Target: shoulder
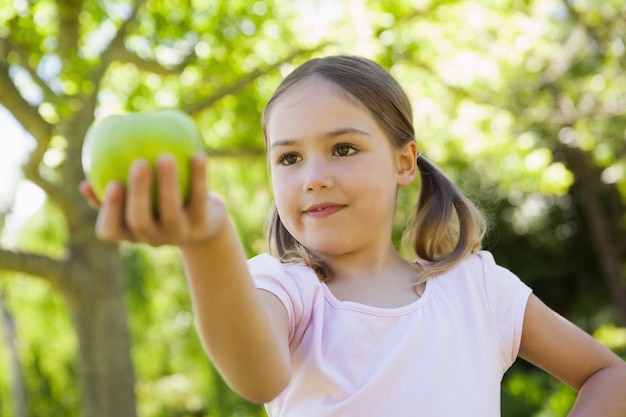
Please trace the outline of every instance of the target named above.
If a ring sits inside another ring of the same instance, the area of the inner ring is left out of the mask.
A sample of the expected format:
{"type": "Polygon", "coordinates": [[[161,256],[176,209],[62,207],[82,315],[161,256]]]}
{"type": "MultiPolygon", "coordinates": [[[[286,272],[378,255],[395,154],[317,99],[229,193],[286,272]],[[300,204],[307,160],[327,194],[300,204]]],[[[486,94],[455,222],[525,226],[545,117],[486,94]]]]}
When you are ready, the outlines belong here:
{"type": "Polygon", "coordinates": [[[267,253],[262,253],[250,258],[247,262],[248,268],[253,278],[272,278],[282,280],[296,280],[301,283],[319,283],[319,280],[310,267],[303,263],[284,263],[279,259],[267,253]]]}
{"type": "Polygon", "coordinates": [[[316,300],[323,297],[322,284],[310,267],[303,263],[285,263],[265,252],[248,260],[248,267],[255,286],[260,290],[266,291],[277,297],[286,309],[289,322],[289,332],[291,341],[297,340],[301,335],[303,324],[309,322],[316,300]]]}
{"type": "Polygon", "coordinates": [[[465,268],[470,271],[481,298],[483,299],[500,348],[500,358],[503,369],[507,369],[513,362],[517,356],[520,346],[523,322],[528,299],[532,291],[519,277],[509,270],[496,262],[493,255],[487,251],[481,251],[476,254],[469,256],[465,262],[465,268]]]}
{"type": "Polygon", "coordinates": [[[458,265],[465,269],[472,269],[478,272],[486,272],[494,268],[497,268],[501,267],[497,264],[493,255],[490,251],[482,250],[474,254],[469,255],[458,265]]]}
{"type": "Polygon", "coordinates": [[[459,264],[442,274],[438,278],[445,277],[448,279],[464,279],[471,278],[472,283],[491,281],[509,281],[515,284],[521,283],[521,280],[511,271],[497,263],[492,253],[488,251],[483,250],[464,258],[459,264]]]}
{"type": "Polygon", "coordinates": [[[440,283],[447,282],[455,282],[455,284],[476,285],[495,276],[506,276],[510,275],[516,277],[511,272],[497,264],[491,252],[485,251],[481,251],[467,256],[453,267],[442,273],[434,277],[434,280],[440,283]]]}
{"type": "Polygon", "coordinates": [[[247,261],[248,267],[252,275],[258,274],[269,273],[279,273],[284,270],[284,264],[280,260],[273,256],[267,253],[261,253],[251,258],[247,261]]]}
{"type": "Polygon", "coordinates": [[[456,266],[448,271],[433,279],[441,293],[449,293],[461,299],[463,303],[476,302],[482,304],[491,317],[496,321],[511,319],[519,321],[515,325],[521,324],[527,300],[532,291],[518,276],[508,269],[498,264],[495,260],[493,254],[487,251],[479,251],[478,253],[468,256],[456,266]]]}
{"type": "Polygon", "coordinates": [[[453,287],[465,294],[472,294],[483,299],[491,307],[500,306],[505,303],[514,301],[523,304],[532,290],[515,274],[496,262],[492,253],[488,251],[480,251],[475,254],[469,255],[455,267],[435,278],[438,286],[453,287]]]}
{"type": "Polygon", "coordinates": [[[316,275],[310,267],[303,263],[284,263],[279,259],[267,253],[262,253],[248,260],[248,267],[252,278],[257,288],[268,291],[279,297],[285,303],[290,303],[298,305],[308,304],[311,297],[321,289],[321,283],[316,275]]]}
{"type": "Polygon", "coordinates": [[[255,282],[263,282],[263,281],[280,283],[283,286],[294,285],[298,287],[309,287],[316,284],[319,285],[319,281],[313,271],[305,263],[284,263],[279,259],[267,253],[262,253],[248,260],[247,262],[250,273],[255,282]]]}

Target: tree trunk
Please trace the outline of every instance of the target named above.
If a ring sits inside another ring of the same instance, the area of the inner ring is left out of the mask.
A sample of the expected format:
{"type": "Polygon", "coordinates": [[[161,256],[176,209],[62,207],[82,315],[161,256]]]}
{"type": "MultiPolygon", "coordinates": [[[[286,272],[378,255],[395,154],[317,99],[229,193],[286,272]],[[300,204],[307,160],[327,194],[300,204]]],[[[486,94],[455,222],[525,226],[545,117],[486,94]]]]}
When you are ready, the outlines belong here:
{"type": "Polygon", "coordinates": [[[67,294],[73,320],[79,340],[78,370],[81,384],[84,417],[135,417],[135,379],[131,356],[131,345],[124,294],[123,271],[120,257],[116,246],[98,242],[93,245],[76,249],[72,255],[76,262],[76,267],[72,269],[72,279],[77,290],[67,294]]]}
{"type": "Polygon", "coordinates": [[[0,293],[0,310],[2,318],[3,338],[7,348],[8,356],[9,379],[11,388],[12,406],[14,417],[28,417],[28,413],[26,389],[20,358],[17,340],[17,333],[15,327],[15,322],[11,313],[4,303],[5,297],[3,289],[0,293]]]}
{"type": "Polygon", "coordinates": [[[610,291],[618,316],[621,325],[626,325],[626,289],[620,268],[620,261],[616,245],[611,236],[611,230],[615,227],[610,225],[604,212],[597,192],[598,186],[597,181],[589,169],[585,152],[578,148],[566,148],[566,152],[579,189],[580,200],[590,229],[591,240],[598,259],[600,269],[610,291]]]}

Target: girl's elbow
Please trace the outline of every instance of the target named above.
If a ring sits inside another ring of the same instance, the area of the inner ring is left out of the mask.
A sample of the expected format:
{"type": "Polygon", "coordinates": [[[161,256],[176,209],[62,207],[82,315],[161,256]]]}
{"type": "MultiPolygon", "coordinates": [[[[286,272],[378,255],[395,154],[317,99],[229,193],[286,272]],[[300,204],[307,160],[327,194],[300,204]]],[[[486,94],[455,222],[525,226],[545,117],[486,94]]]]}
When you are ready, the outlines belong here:
{"type": "Polygon", "coordinates": [[[272,401],[286,389],[291,379],[290,372],[283,372],[272,375],[271,381],[253,382],[250,380],[243,381],[243,383],[231,386],[231,388],[240,396],[250,402],[257,404],[264,404],[272,401]]]}
{"type": "Polygon", "coordinates": [[[614,361],[613,361],[590,375],[578,386],[574,386],[574,389],[580,393],[585,390],[599,387],[603,387],[602,390],[618,387],[622,389],[626,388],[626,362],[615,356],[614,361]]]}

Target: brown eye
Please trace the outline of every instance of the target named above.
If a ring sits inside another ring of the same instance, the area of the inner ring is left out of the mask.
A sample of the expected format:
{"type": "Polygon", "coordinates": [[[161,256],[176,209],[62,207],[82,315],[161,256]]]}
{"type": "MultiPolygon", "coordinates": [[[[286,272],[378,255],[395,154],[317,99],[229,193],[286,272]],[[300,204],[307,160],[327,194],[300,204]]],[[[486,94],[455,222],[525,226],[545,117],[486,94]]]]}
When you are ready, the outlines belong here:
{"type": "Polygon", "coordinates": [[[342,157],[346,157],[351,155],[358,151],[357,150],[357,149],[351,145],[347,144],[340,144],[335,147],[334,151],[334,155],[342,157]]]}
{"type": "Polygon", "coordinates": [[[291,165],[296,163],[300,161],[301,158],[296,154],[292,153],[287,153],[289,154],[282,155],[279,160],[280,165],[291,165]]]}

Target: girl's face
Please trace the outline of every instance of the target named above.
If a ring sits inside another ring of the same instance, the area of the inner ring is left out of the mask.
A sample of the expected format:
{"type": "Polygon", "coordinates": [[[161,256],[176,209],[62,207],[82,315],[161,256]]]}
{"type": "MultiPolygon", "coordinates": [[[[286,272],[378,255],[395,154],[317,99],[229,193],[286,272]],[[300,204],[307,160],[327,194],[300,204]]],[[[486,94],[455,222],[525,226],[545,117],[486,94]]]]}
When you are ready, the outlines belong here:
{"type": "Polygon", "coordinates": [[[385,133],[362,104],[349,98],[339,87],[323,79],[311,78],[301,82],[278,98],[272,105],[266,127],[273,189],[277,208],[284,226],[304,246],[322,256],[336,256],[378,250],[389,246],[396,202],[397,187],[407,185],[414,180],[416,149],[414,142],[400,150],[393,148],[385,133]]]}

